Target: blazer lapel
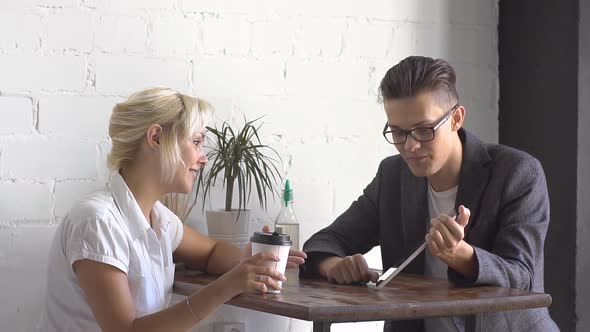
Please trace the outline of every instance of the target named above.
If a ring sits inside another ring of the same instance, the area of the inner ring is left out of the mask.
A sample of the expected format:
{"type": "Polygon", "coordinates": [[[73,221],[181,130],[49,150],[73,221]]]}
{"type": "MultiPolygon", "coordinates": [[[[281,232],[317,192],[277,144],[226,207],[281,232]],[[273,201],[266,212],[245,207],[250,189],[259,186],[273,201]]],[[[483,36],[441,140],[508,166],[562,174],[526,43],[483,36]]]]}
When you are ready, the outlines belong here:
{"type": "MultiPolygon", "coordinates": [[[[427,181],[425,177],[415,177],[405,163],[401,170],[401,192],[402,202],[401,206],[402,212],[402,228],[404,241],[402,257],[405,258],[414,250],[423,243],[427,230],[428,215],[427,192],[427,181]]],[[[424,253],[421,253],[406,269],[407,272],[418,273],[423,273],[424,265],[424,253]]]]}
{"type": "Polygon", "coordinates": [[[477,138],[466,131],[462,129],[458,132],[463,143],[463,157],[455,206],[457,212],[460,204],[470,209],[471,213],[470,219],[465,231],[465,238],[468,239],[469,235],[469,231],[477,221],[480,211],[480,205],[483,194],[490,178],[493,162],[487,151],[484,144],[477,138]]]}

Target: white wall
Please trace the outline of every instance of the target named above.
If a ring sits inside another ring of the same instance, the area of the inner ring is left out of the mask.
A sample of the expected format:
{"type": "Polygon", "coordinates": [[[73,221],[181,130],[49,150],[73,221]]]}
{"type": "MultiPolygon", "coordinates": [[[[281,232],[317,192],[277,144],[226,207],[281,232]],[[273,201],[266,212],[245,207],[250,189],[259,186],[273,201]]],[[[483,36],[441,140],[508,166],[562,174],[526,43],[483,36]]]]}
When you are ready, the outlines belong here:
{"type": "MultiPolygon", "coordinates": [[[[107,122],[113,104],[135,90],[154,85],[165,85],[211,100],[218,109],[217,118],[240,121],[243,113],[250,117],[266,114],[265,139],[280,151],[285,161],[284,171],[293,183],[302,240],[329,223],[355,199],[372,177],[380,160],[394,151],[379,134],[386,119],[376,99],[377,84],[387,69],[410,53],[446,58],[457,67],[461,99],[468,108],[467,126],[487,140],[497,141],[497,6],[495,1],[449,0],[301,0],[297,1],[277,0],[0,0],[0,295],[0,331],[28,331],[37,318],[48,247],[55,227],[76,197],[99,186],[105,178],[104,158],[108,151],[107,122]]],[[[198,330],[211,331],[210,321],[221,318],[245,321],[248,331],[311,331],[311,324],[226,307],[198,330]]],[[[266,213],[258,210],[256,229],[271,221],[278,209],[278,202],[266,213]]],[[[190,224],[204,231],[204,221],[197,211],[190,224]]],[[[364,330],[380,331],[380,323],[363,323],[364,330]]],[[[352,331],[351,325],[335,325],[333,331],[352,331]]]]}

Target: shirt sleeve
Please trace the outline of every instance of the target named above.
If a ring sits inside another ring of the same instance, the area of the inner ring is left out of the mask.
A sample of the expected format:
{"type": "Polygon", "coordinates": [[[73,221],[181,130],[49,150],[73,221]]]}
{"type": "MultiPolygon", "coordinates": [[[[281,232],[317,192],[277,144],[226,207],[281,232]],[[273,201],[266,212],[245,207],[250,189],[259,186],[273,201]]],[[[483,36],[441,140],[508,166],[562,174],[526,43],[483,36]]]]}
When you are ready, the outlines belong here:
{"type": "Polygon", "coordinates": [[[181,223],[180,219],[175,216],[170,222],[169,231],[171,250],[173,252],[177,249],[180,244],[182,240],[184,231],[182,221],[181,223]]]}
{"type": "Polygon", "coordinates": [[[79,260],[88,259],[113,266],[127,274],[129,265],[129,247],[125,230],[114,220],[107,218],[92,216],[75,224],[69,233],[65,247],[68,260],[70,265],[79,260]]]}

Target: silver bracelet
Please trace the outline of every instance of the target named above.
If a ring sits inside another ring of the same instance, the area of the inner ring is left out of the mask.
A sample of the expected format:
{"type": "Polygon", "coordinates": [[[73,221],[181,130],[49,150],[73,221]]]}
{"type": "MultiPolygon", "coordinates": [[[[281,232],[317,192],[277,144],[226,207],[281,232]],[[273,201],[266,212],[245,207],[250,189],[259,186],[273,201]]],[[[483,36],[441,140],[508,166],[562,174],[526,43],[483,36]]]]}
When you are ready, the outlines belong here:
{"type": "Polygon", "coordinates": [[[188,308],[190,312],[192,317],[198,321],[199,321],[198,317],[196,316],[195,315],[193,311],[189,301],[189,297],[186,297],[185,301],[186,305],[188,308]]]}

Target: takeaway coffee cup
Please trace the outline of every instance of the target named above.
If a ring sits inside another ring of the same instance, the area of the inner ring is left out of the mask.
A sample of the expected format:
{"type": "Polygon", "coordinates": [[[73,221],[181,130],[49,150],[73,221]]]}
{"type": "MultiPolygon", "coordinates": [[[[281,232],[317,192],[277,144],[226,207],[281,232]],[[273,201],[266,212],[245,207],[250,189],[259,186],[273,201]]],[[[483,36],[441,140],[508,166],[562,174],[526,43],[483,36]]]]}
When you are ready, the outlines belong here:
{"type": "MultiPolygon", "coordinates": [[[[285,234],[265,232],[255,232],[252,236],[250,240],[252,244],[252,256],[262,252],[270,252],[278,256],[280,260],[277,262],[269,261],[265,262],[265,265],[272,267],[284,275],[292,242],[289,236],[285,234]]],[[[268,292],[271,293],[280,293],[280,290],[276,290],[269,287],[268,292]]],[[[278,281],[278,285],[282,285],[282,281],[278,281]]]]}

